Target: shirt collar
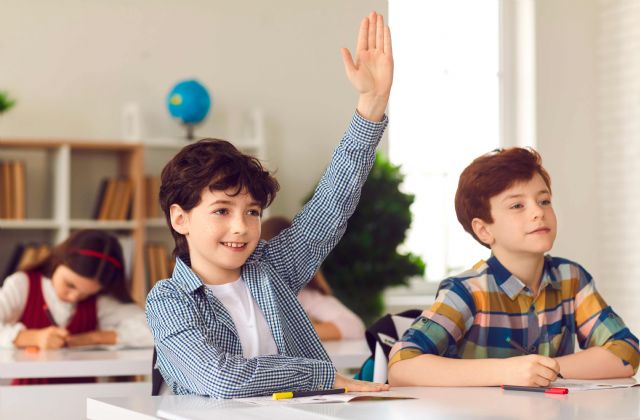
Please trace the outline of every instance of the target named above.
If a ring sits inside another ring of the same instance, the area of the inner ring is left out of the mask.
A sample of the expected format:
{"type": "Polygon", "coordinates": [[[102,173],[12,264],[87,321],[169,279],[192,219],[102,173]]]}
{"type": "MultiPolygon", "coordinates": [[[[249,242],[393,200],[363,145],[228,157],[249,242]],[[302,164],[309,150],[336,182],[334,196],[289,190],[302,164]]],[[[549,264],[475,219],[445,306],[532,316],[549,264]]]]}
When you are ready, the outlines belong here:
{"type": "Polygon", "coordinates": [[[191,293],[200,288],[204,286],[201,280],[192,270],[186,263],[184,263],[180,257],[176,257],[176,261],[174,269],[172,275],[171,280],[174,281],[182,288],[186,291],[191,293]]]}
{"type": "MultiPolygon", "coordinates": [[[[518,294],[522,292],[526,286],[521,280],[514,275],[493,255],[486,261],[497,284],[507,295],[511,300],[515,300],[518,294]]],[[[545,256],[543,271],[540,286],[540,291],[549,285],[555,289],[559,289],[561,286],[558,280],[559,276],[552,268],[550,256],[545,256]]]]}

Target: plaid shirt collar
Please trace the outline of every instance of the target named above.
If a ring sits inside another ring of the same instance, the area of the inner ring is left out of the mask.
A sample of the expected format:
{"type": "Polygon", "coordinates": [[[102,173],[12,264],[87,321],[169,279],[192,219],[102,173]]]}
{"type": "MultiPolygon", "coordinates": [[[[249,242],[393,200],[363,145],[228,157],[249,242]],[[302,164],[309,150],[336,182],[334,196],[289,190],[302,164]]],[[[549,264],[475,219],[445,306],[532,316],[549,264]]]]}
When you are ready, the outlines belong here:
{"type": "MultiPolygon", "coordinates": [[[[503,290],[511,300],[515,300],[520,293],[526,288],[525,284],[508,270],[493,254],[486,262],[489,267],[497,285],[503,290]]],[[[561,286],[559,280],[559,274],[551,266],[551,256],[545,256],[542,278],[539,290],[542,290],[548,286],[560,291],[561,286]]]]}

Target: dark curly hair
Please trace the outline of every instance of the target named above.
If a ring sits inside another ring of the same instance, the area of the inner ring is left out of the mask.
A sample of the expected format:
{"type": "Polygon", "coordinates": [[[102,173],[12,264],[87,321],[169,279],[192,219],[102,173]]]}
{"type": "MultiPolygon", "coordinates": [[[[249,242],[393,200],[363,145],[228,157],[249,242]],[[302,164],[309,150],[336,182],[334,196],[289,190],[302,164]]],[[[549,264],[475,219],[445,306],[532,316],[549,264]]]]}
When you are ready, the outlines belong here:
{"type": "Polygon", "coordinates": [[[242,153],[228,141],[216,139],[204,139],[185,147],[165,165],[162,171],[159,201],[175,242],[173,256],[181,258],[185,263],[190,264],[188,245],[185,237],[173,229],[170,218],[170,207],[175,203],[188,212],[200,203],[202,191],[207,188],[211,191],[225,191],[235,188],[234,196],[246,190],[260,205],[263,209],[268,207],[273,201],[279,188],[278,182],[262,165],[258,159],[242,153]]]}

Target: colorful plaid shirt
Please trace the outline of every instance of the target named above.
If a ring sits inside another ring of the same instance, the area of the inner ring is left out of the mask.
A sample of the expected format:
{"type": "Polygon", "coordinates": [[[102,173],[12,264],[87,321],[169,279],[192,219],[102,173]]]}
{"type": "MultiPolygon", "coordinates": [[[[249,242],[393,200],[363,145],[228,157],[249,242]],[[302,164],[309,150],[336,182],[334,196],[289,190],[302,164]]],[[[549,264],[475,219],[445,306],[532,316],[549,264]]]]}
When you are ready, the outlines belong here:
{"type": "Polygon", "coordinates": [[[607,349],[637,370],[639,359],[638,340],[625,325],[622,320],[602,298],[596,290],[593,279],[583,267],[565,259],[546,256],[539,292],[536,296],[501,264],[493,255],[488,261],[480,261],[469,271],[443,281],[440,285],[434,304],[422,313],[391,350],[389,365],[423,354],[431,354],[454,358],[503,358],[524,355],[508,342],[513,341],[529,353],[555,357],[573,353],[576,339],[582,349],[599,346],[607,349]]]}
{"type": "Polygon", "coordinates": [[[311,278],[323,260],[345,232],[348,218],[355,210],[361,190],[375,159],[375,149],[387,124],[387,119],[377,123],[365,120],[356,113],[311,199],[294,219],[291,227],[268,242],[260,241],[255,250],[242,267],[241,274],[252,296],[264,314],[278,349],[278,354],[244,358],[235,326],[227,310],[186,264],[178,258],[171,278],[157,283],[148,295],[146,306],[147,320],[154,337],[158,356],[157,365],[165,381],[175,394],[194,394],[226,399],[266,395],[276,391],[324,389],[332,388],[335,380],[335,369],[296,296],[311,278]]]}

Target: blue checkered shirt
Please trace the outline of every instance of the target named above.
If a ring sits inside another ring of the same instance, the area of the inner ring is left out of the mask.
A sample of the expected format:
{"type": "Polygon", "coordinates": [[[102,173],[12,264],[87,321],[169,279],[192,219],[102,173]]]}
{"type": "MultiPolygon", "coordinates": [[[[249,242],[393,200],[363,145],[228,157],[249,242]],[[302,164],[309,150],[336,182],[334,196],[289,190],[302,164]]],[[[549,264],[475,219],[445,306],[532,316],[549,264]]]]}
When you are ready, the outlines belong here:
{"type": "Polygon", "coordinates": [[[322,262],[345,232],[348,219],[355,210],[361,190],[375,159],[375,149],[387,124],[387,119],[377,123],[365,120],[356,113],[311,199],[293,220],[291,227],[269,241],[261,241],[242,268],[242,276],[251,294],[262,311],[269,326],[278,349],[278,354],[244,358],[235,326],[227,310],[186,264],[178,258],[171,278],[157,283],[148,295],[146,305],[147,320],[154,337],[158,356],[157,366],[169,387],[177,394],[194,394],[226,399],[265,395],[278,391],[325,389],[331,388],[335,380],[335,369],[296,296],[311,278],[322,262]]]}

